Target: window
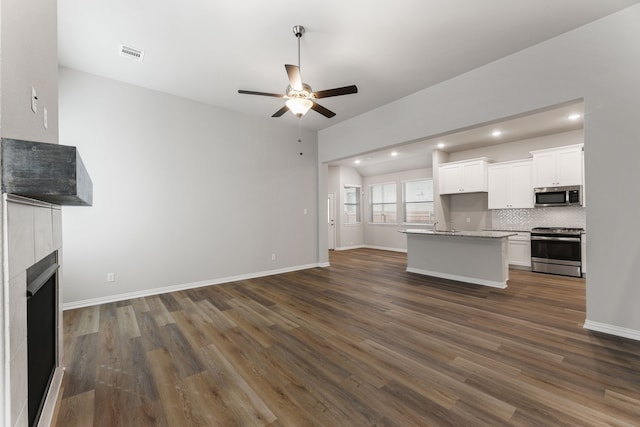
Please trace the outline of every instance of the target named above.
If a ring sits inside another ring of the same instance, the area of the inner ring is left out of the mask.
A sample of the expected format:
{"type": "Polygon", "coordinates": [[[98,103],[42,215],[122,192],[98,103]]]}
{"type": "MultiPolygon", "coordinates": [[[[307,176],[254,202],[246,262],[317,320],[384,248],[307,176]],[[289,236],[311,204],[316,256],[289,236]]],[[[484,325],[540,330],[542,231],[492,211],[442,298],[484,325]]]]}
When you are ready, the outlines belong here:
{"type": "Polygon", "coordinates": [[[370,186],[371,220],[372,223],[397,223],[397,214],[396,183],[391,183],[387,184],[378,184],[370,186]]]}
{"type": "Polygon", "coordinates": [[[430,178],[426,180],[408,181],[403,183],[404,199],[404,223],[430,223],[434,221],[433,190],[433,182],[430,178]]]}
{"type": "Polygon", "coordinates": [[[344,204],[345,224],[358,224],[361,222],[360,203],[360,186],[345,186],[344,189],[345,196],[344,200],[344,204]]]}

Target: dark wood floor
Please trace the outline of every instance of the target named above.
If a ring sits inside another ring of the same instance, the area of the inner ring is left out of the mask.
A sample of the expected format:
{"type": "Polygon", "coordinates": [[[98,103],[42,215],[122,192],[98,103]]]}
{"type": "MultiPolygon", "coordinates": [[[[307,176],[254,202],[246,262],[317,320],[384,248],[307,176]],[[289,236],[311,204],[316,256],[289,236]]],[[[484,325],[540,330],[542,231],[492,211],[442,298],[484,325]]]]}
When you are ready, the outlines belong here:
{"type": "Polygon", "coordinates": [[[331,268],[315,269],[85,308],[64,312],[66,369],[56,426],[404,426],[479,426],[484,425],[571,426],[640,425],[640,342],[585,331],[585,280],[513,271],[506,291],[407,274],[405,254],[363,249],[331,253],[331,268]]]}

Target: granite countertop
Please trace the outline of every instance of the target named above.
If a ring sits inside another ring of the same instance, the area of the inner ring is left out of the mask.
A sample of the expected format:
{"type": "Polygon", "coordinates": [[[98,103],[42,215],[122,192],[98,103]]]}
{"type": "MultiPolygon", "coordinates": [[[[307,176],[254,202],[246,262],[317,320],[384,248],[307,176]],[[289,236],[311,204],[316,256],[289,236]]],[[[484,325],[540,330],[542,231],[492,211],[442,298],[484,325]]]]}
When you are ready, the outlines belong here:
{"type": "Polygon", "coordinates": [[[490,228],[488,229],[483,229],[483,231],[490,231],[507,232],[526,233],[530,233],[531,229],[519,228],[490,228]]]}
{"type": "Polygon", "coordinates": [[[518,234],[514,232],[492,231],[444,231],[435,231],[431,229],[408,229],[399,231],[402,233],[409,234],[436,235],[456,237],[492,238],[497,239],[512,236],[518,234]]]}

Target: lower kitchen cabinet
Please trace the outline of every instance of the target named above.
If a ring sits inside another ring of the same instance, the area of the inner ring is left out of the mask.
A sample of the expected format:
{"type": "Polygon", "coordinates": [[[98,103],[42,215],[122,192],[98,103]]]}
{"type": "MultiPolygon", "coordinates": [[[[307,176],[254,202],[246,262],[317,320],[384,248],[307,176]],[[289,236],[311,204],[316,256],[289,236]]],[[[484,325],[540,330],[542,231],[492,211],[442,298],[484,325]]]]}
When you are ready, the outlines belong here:
{"type": "Polygon", "coordinates": [[[509,265],[524,267],[531,267],[531,246],[530,233],[519,233],[516,235],[508,237],[508,255],[509,265]]]}

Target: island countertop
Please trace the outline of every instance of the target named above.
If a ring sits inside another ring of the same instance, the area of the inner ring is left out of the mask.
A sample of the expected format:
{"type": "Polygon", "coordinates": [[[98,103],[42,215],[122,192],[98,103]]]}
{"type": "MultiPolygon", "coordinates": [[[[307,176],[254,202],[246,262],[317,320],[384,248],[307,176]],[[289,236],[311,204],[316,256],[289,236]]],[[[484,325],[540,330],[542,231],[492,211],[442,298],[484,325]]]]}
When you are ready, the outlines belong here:
{"type": "Polygon", "coordinates": [[[517,232],[495,231],[461,231],[457,230],[453,231],[448,230],[438,231],[427,229],[406,229],[400,231],[400,233],[422,235],[433,235],[457,237],[462,237],[485,238],[495,239],[508,238],[506,237],[517,235],[517,232]]]}

